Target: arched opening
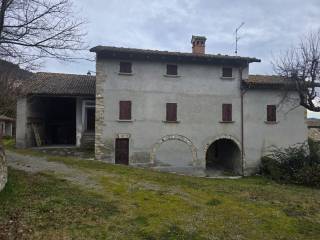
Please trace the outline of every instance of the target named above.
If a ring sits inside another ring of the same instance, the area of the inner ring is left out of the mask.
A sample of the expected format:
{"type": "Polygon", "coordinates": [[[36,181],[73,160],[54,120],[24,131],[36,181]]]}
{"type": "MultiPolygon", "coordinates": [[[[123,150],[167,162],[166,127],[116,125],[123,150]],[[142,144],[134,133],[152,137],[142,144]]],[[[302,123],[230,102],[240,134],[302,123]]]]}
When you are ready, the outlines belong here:
{"type": "Polygon", "coordinates": [[[160,139],[153,145],[150,157],[151,163],[158,169],[165,171],[172,171],[176,172],[187,173],[195,166],[197,159],[197,150],[195,146],[191,141],[191,140],[184,136],[180,135],[167,135],[160,139]]]}
{"type": "Polygon", "coordinates": [[[184,142],[177,140],[171,140],[162,143],[157,150],[155,154],[155,161],[157,165],[167,167],[179,168],[183,168],[193,166],[193,157],[192,152],[189,146],[184,142]]]}
{"type": "Polygon", "coordinates": [[[231,139],[222,138],[215,141],[211,144],[207,150],[206,155],[206,170],[212,170],[224,172],[229,172],[235,174],[241,174],[241,152],[237,144],[231,139]]]}

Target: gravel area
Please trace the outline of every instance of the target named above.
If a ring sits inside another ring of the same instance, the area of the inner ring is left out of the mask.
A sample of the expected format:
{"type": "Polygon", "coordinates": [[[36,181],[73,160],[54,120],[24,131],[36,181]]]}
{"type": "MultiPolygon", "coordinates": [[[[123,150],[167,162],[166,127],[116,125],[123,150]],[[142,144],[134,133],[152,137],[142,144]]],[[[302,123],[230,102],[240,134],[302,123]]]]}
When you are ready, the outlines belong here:
{"type": "Polygon", "coordinates": [[[51,172],[56,175],[56,177],[67,180],[71,181],[71,182],[82,186],[86,188],[93,189],[98,189],[101,187],[98,182],[95,181],[90,174],[80,170],[69,167],[62,163],[52,162],[47,161],[47,159],[43,157],[38,157],[23,155],[9,151],[6,154],[8,166],[15,169],[20,170],[31,173],[47,172],[51,172]]]}

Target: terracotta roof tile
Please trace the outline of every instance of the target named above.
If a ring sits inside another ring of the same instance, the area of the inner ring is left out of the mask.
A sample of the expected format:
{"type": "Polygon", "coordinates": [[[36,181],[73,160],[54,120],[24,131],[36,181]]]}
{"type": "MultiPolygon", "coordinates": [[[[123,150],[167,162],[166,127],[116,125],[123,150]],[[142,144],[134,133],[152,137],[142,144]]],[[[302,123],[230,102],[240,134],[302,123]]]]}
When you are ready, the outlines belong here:
{"type": "Polygon", "coordinates": [[[294,86],[292,83],[285,80],[279,76],[275,75],[249,75],[248,79],[244,80],[245,85],[249,88],[277,88],[286,86],[290,86],[290,87],[294,86]]]}
{"type": "Polygon", "coordinates": [[[25,93],[28,94],[51,95],[95,95],[95,76],[70,74],[54,73],[40,72],[34,74],[31,78],[26,84],[25,89],[25,93]]]}

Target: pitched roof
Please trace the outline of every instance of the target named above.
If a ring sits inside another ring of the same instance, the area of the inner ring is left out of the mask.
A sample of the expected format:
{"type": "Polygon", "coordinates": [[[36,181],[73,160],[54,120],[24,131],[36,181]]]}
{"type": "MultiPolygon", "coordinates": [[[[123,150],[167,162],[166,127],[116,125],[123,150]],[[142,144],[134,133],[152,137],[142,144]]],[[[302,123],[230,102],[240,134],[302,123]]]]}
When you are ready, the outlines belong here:
{"type": "Polygon", "coordinates": [[[4,115],[0,115],[0,120],[13,122],[14,121],[16,120],[13,118],[8,117],[4,115]]]}
{"type": "Polygon", "coordinates": [[[320,119],[310,118],[306,120],[306,125],[307,123],[308,128],[320,128],[320,119]]]}
{"type": "Polygon", "coordinates": [[[72,95],[76,96],[80,95],[84,96],[85,95],[95,95],[95,76],[70,74],[54,73],[41,72],[33,74],[33,75],[24,87],[26,94],[43,95],[72,95]]]}
{"type": "Polygon", "coordinates": [[[92,52],[94,52],[101,56],[109,58],[124,58],[129,59],[148,60],[150,61],[155,60],[183,62],[204,63],[208,64],[219,63],[233,62],[238,63],[244,63],[259,62],[262,60],[255,58],[245,57],[224,55],[218,54],[197,54],[181,52],[174,52],[154,50],[144,49],[128,48],[108,46],[97,46],[89,50],[92,52]]]}
{"type": "Polygon", "coordinates": [[[244,83],[246,87],[251,88],[279,88],[287,86],[293,87],[294,85],[290,82],[287,81],[279,76],[275,75],[249,75],[248,79],[244,80],[244,83]]]}

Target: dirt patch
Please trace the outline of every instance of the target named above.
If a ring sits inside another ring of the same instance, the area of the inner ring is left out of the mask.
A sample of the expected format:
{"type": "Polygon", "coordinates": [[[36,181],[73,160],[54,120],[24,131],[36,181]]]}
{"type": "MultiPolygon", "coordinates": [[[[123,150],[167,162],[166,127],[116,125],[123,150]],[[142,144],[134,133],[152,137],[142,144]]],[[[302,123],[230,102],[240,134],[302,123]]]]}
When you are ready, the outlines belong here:
{"type": "Polygon", "coordinates": [[[13,152],[7,151],[7,161],[9,166],[15,169],[20,170],[31,173],[46,172],[50,172],[54,174],[59,178],[71,181],[73,183],[78,184],[90,189],[101,189],[100,184],[91,177],[91,175],[83,171],[69,167],[62,163],[52,162],[47,161],[47,159],[43,157],[38,157],[22,155],[13,152]]]}

